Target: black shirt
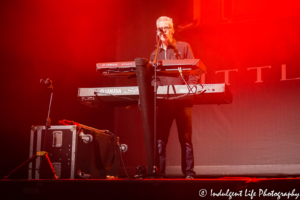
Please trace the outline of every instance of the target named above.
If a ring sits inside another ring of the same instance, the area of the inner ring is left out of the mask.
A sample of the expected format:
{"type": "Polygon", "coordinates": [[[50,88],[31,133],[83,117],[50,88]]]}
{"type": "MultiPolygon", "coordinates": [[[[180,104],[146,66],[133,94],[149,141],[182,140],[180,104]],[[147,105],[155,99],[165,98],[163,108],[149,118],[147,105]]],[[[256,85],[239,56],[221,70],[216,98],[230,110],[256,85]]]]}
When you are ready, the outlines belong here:
{"type": "MultiPolygon", "coordinates": [[[[168,45],[167,49],[165,51],[161,46],[158,50],[157,60],[170,60],[189,59],[194,59],[194,57],[193,53],[189,44],[185,42],[176,41],[174,38],[172,43],[168,45]]],[[[163,85],[183,85],[185,84],[181,77],[178,72],[178,74],[173,74],[162,76],[157,76],[157,84],[158,86],[163,85]]],[[[197,84],[200,78],[199,75],[185,75],[184,78],[187,82],[190,85],[197,84]]],[[[154,62],[155,54],[156,50],[154,50],[150,57],[150,61],[154,62]]]]}

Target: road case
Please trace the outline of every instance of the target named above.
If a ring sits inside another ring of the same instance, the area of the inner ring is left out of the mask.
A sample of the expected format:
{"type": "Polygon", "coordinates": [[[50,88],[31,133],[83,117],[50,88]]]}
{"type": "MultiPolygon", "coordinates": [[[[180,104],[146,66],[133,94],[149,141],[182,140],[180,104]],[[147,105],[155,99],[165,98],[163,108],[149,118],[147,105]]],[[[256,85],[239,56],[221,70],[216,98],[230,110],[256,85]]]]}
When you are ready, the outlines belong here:
{"type": "MultiPolygon", "coordinates": [[[[48,152],[49,157],[52,164],[59,179],[75,179],[79,178],[94,179],[104,179],[108,176],[112,176],[119,177],[119,163],[120,153],[118,145],[118,138],[113,135],[110,131],[93,129],[93,131],[74,125],[58,125],[56,126],[51,126],[48,130],[46,140],[45,139],[45,126],[32,126],[31,130],[30,145],[30,157],[41,150],[48,152]],[[42,147],[44,142],[44,148],[42,147]]],[[[44,179],[51,178],[51,174],[49,172],[47,164],[44,157],[38,157],[36,160],[29,164],[28,179],[44,179]]]]}

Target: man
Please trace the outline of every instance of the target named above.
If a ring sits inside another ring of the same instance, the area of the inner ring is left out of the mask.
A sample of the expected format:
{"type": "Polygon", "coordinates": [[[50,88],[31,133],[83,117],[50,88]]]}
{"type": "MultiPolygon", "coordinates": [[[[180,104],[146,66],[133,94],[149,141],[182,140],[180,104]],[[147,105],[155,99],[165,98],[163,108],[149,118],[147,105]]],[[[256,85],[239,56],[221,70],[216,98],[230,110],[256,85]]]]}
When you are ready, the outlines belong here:
{"type": "MultiPolygon", "coordinates": [[[[182,172],[188,179],[192,179],[195,175],[194,168],[194,161],[192,139],[192,104],[190,103],[177,102],[173,100],[169,100],[164,102],[158,106],[157,121],[157,142],[159,162],[159,169],[161,174],[165,175],[166,161],[166,147],[168,140],[170,129],[173,121],[175,118],[177,127],[179,139],[181,147],[181,162],[182,172]]],[[[172,19],[163,15],[162,17],[158,18],[156,23],[157,27],[157,35],[161,40],[157,55],[157,60],[193,59],[194,57],[191,49],[188,43],[176,41],[173,37],[174,31],[172,19]]],[[[199,79],[199,75],[180,76],[179,74],[180,73],[166,76],[157,76],[156,80],[157,86],[166,85],[185,85],[183,84],[193,85],[198,83],[199,79]]],[[[153,62],[155,58],[156,49],[150,56],[150,60],[153,62]]]]}

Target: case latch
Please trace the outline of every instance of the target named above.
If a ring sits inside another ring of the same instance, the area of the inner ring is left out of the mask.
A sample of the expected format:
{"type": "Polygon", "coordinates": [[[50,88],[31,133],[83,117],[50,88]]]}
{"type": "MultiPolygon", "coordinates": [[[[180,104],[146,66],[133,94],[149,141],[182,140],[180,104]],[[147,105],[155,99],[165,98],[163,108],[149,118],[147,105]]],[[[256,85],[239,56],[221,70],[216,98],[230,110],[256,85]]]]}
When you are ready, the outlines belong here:
{"type": "Polygon", "coordinates": [[[53,136],[53,142],[52,147],[62,147],[62,141],[63,135],[62,131],[54,131],[52,132],[53,136]]]}

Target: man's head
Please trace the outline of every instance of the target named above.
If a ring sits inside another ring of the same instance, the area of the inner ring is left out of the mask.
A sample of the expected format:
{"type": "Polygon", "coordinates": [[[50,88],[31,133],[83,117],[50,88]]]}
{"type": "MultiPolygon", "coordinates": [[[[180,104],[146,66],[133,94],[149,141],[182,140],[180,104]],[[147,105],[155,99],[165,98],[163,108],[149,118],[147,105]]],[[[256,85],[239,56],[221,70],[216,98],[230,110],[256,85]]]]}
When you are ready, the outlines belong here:
{"type": "Polygon", "coordinates": [[[171,18],[164,16],[162,16],[158,18],[156,22],[157,28],[157,34],[161,39],[164,44],[167,45],[172,42],[173,38],[174,31],[173,24],[173,20],[171,18]]]}

